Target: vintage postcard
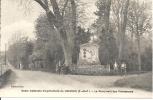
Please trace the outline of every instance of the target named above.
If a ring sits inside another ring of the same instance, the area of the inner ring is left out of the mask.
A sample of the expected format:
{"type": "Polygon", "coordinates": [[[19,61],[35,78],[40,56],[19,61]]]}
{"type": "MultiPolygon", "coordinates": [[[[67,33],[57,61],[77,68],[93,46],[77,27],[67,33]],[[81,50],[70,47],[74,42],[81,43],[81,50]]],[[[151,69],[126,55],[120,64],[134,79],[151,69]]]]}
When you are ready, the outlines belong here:
{"type": "Polygon", "coordinates": [[[0,97],[83,97],[126,98],[152,98],[152,22],[152,0],[0,0],[0,57],[0,97]]]}

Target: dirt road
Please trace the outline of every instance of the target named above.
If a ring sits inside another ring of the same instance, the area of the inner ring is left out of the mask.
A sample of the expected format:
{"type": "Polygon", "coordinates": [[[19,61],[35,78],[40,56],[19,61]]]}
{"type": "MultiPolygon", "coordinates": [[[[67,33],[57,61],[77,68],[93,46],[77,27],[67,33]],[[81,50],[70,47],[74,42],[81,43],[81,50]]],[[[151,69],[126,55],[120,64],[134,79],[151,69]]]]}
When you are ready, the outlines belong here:
{"type": "Polygon", "coordinates": [[[25,71],[13,69],[13,73],[11,77],[9,82],[4,88],[0,89],[0,97],[47,97],[70,97],[68,96],[75,97],[86,97],[90,96],[95,97],[119,97],[138,98],[151,98],[152,94],[151,92],[127,88],[120,88],[114,87],[114,85],[113,83],[117,80],[122,78],[124,77],[118,76],[91,76],[71,75],[57,75],[44,72],[36,71],[25,71]]]}

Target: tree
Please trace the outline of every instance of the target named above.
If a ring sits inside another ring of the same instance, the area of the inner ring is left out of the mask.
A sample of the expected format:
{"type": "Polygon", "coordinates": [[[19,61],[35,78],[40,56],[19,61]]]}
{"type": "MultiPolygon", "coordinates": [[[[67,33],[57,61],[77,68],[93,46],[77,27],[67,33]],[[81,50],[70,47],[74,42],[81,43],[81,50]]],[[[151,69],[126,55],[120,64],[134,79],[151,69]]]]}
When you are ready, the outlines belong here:
{"type": "Polygon", "coordinates": [[[102,64],[112,64],[117,58],[118,51],[117,50],[116,39],[114,38],[114,34],[113,36],[111,29],[109,32],[110,33],[104,34],[106,33],[102,31],[102,37],[99,39],[101,39],[99,53],[100,54],[99,57],[102,64]]]}
{"type": "Polygon", "coordinates": [[[142,55],[141,54],[142,50],[141,52],[141,37],[145,32],[145,34],[149,32],[150,32],[151,28],[151,17],[149,13],[149,9],[147,8],[148,4],[144,2],[142,3],[139,2],[135,0],[130,2],[131,3],[129,12],[128,17],[129,21],[128,19],[129,24],[128,22],[128,27],[129,27],[131,32],[136,34],[133,35],[135,36],[137,40],[138,52],[137,50],[138,56],[138,66],[139,66],[138,68],[140,72],[141,70],[141,64],[142,66],[141,57],[142,55]]]}
{"type": "Polygon", "coordinates": [[[49,68],[51,70],[49,71],[55,72],[55,66],[58,62],[63,60],[63,51],[60,43],[60,39],[58,37],[56,33],[56,31],[54,27],[51,28],[50,24],[47,19],[47,16],[43,14],[44,15],[41,15],[37,18],[35,27],[36,31],[36,39],[34,45],[34,50],[32,55],[31,58],[34,62],[35,59],[41,59],[42,63],[43,61],[44,69],[45,69],[49,68]]]}
{"type": "Polygon", "coordinates": [[[141,69],[145,71],[152,71],[152,46],[150,46],[145,49],[145,50],[141,55],[142,62],[141,69]]]}
{"type": "Polygon", "coordinates": [[[80,1],[82,0],[74,0],[76,1],[71,1],[70,3],[67,1],[64,3],[67,4],[67,8],[64,4],[65,9],[64,7],[65,13],[63,14],[66,14],[62,17],[64,17],[64,23],[68,36],[72,38],[70,38],[68,39],[70,43],[70,44],[72,47],[72,62],[73,64],[77,64],[77,60],[78,62],[80,48],[79,47],[80,43],[80,39],[79,39],[80,37],[78,31],[80,30],[77,30],[77,27],[81,25],[78,25],[84,22],[82,21],[86,19],[84,18],[85,14],[84,12],[85,12],[83,8],[85,4],[80,1]],[[73,33],[75,34],[72,34],[73,33]]]}
{"type": "Polygon", "coordinates": [[[103,25],[101,27],[101,31],[103,29],[105,33],[109,33],[109,28],[110,20],[109,22],[110,17],[110,13],[111,1],[113,0],[98,0],[96,4],[97,4],[97,7],[99,11],[95,12],[95,14],[100,18],[98,19],[103,21],[103,25]]]}
{"type": "MultiPolygon", "coordinates": [[[[73,12],[71,15],[73,20],[72,21],[73,33],[70,33],[74,35],[75,35],[75,31],[76,25],[75,26],[76,22],[75,24],[76,17],[75,19],[76,10],[75,1],[73,0],[64,0],[63,6],[61,8],[60,4],[58,4],[57,0],[32,0],[34,1],[40,5],[46,13],[46,15],[47,17],[51,27],[55,27],[57,31],[57,33],[61,41],[62,48],[64,53],[65,63],[65,65],[71,65],[72,63],[72,57],[73,49],[75,42],[69,42],[69,38],[70,39],[74,37],[70,37],[67,32],[64,23],[65,25],[64,21],[65,9],[70,1],[71,5],[71,9],[73,12]],[[74,44],[72,45],[71,45],[72,43],[74,44]],[[52,11],[51,9],[52,7],[52,11]]],[[[28,3],[26,2],[30,2],[32,1],[28,0],[24,1],[24,2],[28,3]]],[[[23,2],[23,0],[20,1],[23,2]]]]}
{"type": "Polygon", "coordinates": [[[22,66],[23,69],[27,69],[29,66],[29,56],[32,54],[33,50],[33,42],[27,39],[29,38],[26,37],[20,37],[22,38],[18,38],[18,40],[13,42],[9,47],[8,50],[8,60],[10,63],[11,64],[15,67],[17,68],[22,66]]]}
{"type": "Polygon", "coordinates": [[[112,8],[113,14],[116,16],[112,19],[116,21],[113,23],[118,23],[114,26],[117,26],[117,31],[118,35],[117,35],[119,42],[118,57],[119,62],[125,59],[125,55],[124,53],[125,49],[125,45],[126,35],[125,37],[127,22],[127,17],[128,13],[129,3],[130,0],[113,0],[113,4],[112,8]]]}
{"type": "Polygon", "coordinates": [[[112,27],[110,25],[111,21],[110,23],[110,18],[111,6],[112,0],[98,0],[97,3],[97,5],[98,11],[94,13],[98,16],[98,18],[94,26],[96,26],[98,31],[97,31],[100,37],[100,45],[99,54],[100,60],[102,64],[106,64],[110,63],[109,64],[113,62],[116,58],[116,53],[117,55],[116,48],[117,50],[116,45],[116,41],[113,34],[112,27]]]}

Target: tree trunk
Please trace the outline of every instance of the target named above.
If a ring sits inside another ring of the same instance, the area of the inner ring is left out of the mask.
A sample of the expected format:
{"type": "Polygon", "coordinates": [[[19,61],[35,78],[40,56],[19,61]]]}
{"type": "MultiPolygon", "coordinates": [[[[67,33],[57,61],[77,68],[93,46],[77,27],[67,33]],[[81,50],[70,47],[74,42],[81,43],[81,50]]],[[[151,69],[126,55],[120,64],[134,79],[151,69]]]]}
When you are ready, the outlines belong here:
{"type": "MultiPolygon", "coordinates": [[[[57,24],[56,28],[58,33],[57,33],[61,41],[61,45],[64,53],[65,62],[64,62],[66,66],[68,66],[72,64],[72,49],[70,48],[72,48],[69,44],[67,37],[66,30],[64,27],[63,23],[61,21],[61,24],[57,23],[55,24],[57,24]]],[[[48,19],[52,27],[53,24],[54,25],[51,19],[50,13],[47,13],[48,19]]]]}
{"type": "Polygon", "coordinates": [[[78,39],[77,36],[78,36],[76,30],[76,15],[77,17],[76,12],[76,4],[74,0],[71,0],[71,4],[72,14],[72,29],[74,36],[74,40],[73,41],[74,43],[72,55],[72,62],[73,64],[77,64],[77,63],[79,56],[79,41],[76,39],[78,39]]]}
{"type": "Polygon", "coordinates": [[[110,16],[110,10],[111,4],[111,0],[106,0],[106,6],[107,4],[105,11],[105,17],[104,15],[105,19],[104,17],[105,21],[105,30],[107,31],[105,31],[107,35],[109,32],[109,24],[110,20],[109,22],[110,16]]]}
{"type": "Polygon", "coordinates": [[[129,2],[129,0],[126,0],[125,7],[123,7],[121,14],[121,23],[120,27],[122,28],[118,28],[121,30],[119,30],[120,38],[119,53],[118,59],[120,63],[124,58],[124,54],[125,44],[125,36],[127,21],[127,17],[129,2]]]}
{"type": "Polygon", "coordinates": [[[138,70],[141,71],[141,42],[140,44],[141,40],[140,42],[140,37],[139,33],[137,37],[138,47],[138,70]]]}
{"type": "Polygon", "coordinates": [[[68,41],[67,36],[61,36],[61,35],[66,34],[66,30],[64,28],[64,27],[61,29],[57,29],[61,31],[60,32],[59,35],[60,33],[61,43],[63,49],[64,55],[65,60],[64,58],[65,61],[66,62],[64,62],[66,66],[68,66],[72,65],[72,45],[70,45],[70,43],[68,41]]]}
{"type": "Polygon", "coordinates": [[[64,43],[63,51],[64,51],[65,62],[64,62],[66,66],[71,66],[72,64],[72,51],[68,44],[64,43]]]}
{"type": "MultiPolygon", "coordinates": [[[[72,64],[72,44],[71,46],[68,40],[68,37],[66,33],[66,30],[64,26],[64,22],[63,17],[60,12],[60,10],[58,4],[56,0],[50,0],[51,6],[52,4],[53,11],[50,10],[48,5],[49,5],[47,0],[44,0],[44,2],[40,0],[35,0],[39,5],[40,3],[40,5],[46,12],[47,17],[50,24],[52,26],[56,27],[57,31],[57,34],[61,41],[61,45],[64,53],[65,61],[65,65],[68,66],[72,64]]],[[[70,0],[72,1],[74,0],[70,0]]],[[[73,32],[72,34],[74,34],[73,32]]]]}

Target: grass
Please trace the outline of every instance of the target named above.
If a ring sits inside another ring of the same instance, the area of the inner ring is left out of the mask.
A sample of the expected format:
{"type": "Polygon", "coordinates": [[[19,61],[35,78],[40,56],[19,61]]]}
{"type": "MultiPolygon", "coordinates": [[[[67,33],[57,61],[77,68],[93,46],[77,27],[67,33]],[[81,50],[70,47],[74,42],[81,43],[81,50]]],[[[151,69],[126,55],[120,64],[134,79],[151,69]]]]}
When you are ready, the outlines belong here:
{"type": "Polygon", "coordinates": [[[6,85],[10,76],[12,72],[13,71],[9,70],[7,71],[2,75],[0,77],[0,88],[1,88],[5,85],[6,85]]]}
{"type": "Polygon", "coordinates": [[[148,91],[152,91],[152,73],[150,72],[148,73],[140,74],[132,76],[125,77],[122,79],[117,80],[114,84],[115,86],[122,87],[128,87],[133,88],[140,89],[148,91]]]}

